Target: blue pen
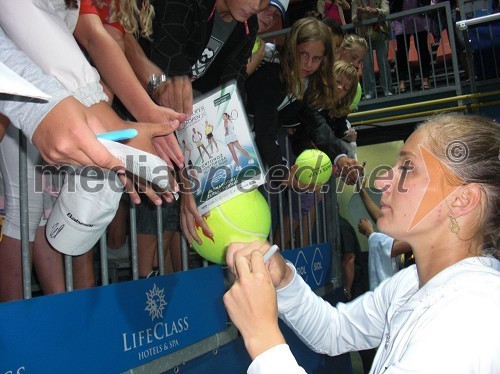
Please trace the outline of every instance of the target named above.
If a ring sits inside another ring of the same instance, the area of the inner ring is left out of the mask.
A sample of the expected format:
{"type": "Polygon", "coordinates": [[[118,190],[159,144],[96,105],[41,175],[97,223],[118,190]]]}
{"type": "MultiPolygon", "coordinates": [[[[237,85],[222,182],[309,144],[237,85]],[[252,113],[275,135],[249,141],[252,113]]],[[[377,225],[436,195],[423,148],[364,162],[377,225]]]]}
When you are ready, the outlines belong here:
{"type": "Polygon", "coordinates": [[[133,138],[138,135],[138,131],[135,129],[123,129],[125,130],[121,130],[113,131],[97,135],[97,138],[104,139],[112,141],[119,141],[133,138]]]}

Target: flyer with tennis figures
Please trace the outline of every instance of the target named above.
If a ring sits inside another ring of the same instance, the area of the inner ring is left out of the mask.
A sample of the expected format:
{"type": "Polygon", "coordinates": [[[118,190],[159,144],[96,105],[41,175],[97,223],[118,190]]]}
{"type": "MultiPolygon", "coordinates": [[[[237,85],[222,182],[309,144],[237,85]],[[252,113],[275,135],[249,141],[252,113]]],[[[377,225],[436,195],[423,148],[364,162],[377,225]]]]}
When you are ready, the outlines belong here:
{"type": "Polygon", "coordinates": [[[257,187],[265,182],[264,169],[256,148],[243,105],[234,79],[219,88],[195,99],[192,116],[181,124],[176,132],[180,146],[185,156],[185,164],[190,180],[199,213],[203,215],[210,210],[237,195],[257,187]]]}

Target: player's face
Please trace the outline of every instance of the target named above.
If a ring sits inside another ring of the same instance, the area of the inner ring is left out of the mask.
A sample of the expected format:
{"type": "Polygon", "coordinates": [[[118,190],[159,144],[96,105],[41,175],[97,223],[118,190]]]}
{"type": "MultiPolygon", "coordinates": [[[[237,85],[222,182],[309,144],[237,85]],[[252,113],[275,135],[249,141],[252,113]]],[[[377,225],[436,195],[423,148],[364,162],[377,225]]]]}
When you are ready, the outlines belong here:
{"type": "Polygon", "coordinates": [[[277,23],[281,16],[280,11],[274,5],[269,5],[257,14],[259,25],[259,33],[263,33],[267,31],[271,28],[277,23]]]}
{"type": "Polygon", "coordinates": [[[436,168],[432,162],[433,158],[423,157],[425,149],[421,149],[422,146],[429,150],[427,133],[422,130],[417,130],[406,141],[400,152],[396,165],[386,173],[379,176],[375,183],[376,187],[383,191],[380,203],[382,215],[377,222],[379,229],[385,233],[400,240],[411,242],[418,236],[425,238],[444,221],[448,220],[448,214],[441,203],[446,197],[450,188],[445,179],[442,167],[439,164],[436,168]]]}
{"type": "Polygon", "coordinates": [[[317,71],[321,64],[323,60],[325,49],[323,43],[320,41],[307,41],[309,42],[302,43],[297,46],[300,57],[300,70],[302,78],[305,78],[313,74],[317,71]]]}
{"type": "Polygon", "coordinates": [[[268,0],[217,0],[216,5],[219,12],[221,16],[225,21],[229,21],[228,17],[230,17],[239,22],[245,22],[252,16],[268,6],[268,0]]]}

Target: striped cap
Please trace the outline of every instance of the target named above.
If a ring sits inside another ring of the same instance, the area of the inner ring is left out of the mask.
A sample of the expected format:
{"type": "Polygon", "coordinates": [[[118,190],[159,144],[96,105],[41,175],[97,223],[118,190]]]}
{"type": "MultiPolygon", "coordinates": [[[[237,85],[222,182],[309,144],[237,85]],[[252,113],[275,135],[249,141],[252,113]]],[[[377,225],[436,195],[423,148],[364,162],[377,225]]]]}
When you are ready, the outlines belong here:
{"type": "Polygon", "coordinates": [[[282,20],[283,24],[285,23],[287,19],[286,14],[290,0],[269,0],[269,5],[272,5],[279,9],[282,17],[282,20]]]}

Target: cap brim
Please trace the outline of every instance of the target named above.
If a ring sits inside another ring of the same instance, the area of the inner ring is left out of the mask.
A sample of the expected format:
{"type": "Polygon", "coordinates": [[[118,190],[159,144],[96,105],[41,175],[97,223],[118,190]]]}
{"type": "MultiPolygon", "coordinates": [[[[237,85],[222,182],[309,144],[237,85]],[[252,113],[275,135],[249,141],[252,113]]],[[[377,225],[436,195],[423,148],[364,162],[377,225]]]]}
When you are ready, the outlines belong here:
{"type": "Polygon", "coordinates": [[[80,185],[79,181],[74,183],[75,191],[68,192],[68,182],[67,179],[64,185],[48,219],[46,226],[46,236],[48,241],[55,249],[64,254],[75,256],[88,252],[105,232],[107,227],[114,217],[120,201],[122,193],[114,190],[105,184],[100,191],[87,191],[80,185]]]}
{"type": "MultiPolygon", "coordinates": [[[[105,232],[107,224],[93,225],[90,227],[76,222],[68,216],[68,211],[61,206],[64,204],[58,204],[56,201],[46,225],[46,235],[49,242],[55,249],[64,254],[68,255],[77,256],[88,252],[105,232]]],[[[111,216],[108,223],[112,221],[114,215],[111,216]]]]}

